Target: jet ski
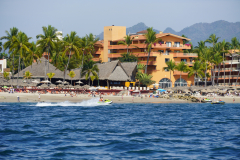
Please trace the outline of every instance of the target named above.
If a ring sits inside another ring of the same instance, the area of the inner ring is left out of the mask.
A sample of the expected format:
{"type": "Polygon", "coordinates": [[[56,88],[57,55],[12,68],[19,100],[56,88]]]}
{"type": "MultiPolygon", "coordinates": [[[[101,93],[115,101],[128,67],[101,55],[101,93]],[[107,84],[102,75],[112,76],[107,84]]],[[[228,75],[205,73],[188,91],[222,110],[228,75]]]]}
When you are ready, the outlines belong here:
{"type": "Polygon", "coordinates": [[[108,99],[107,99],[103,101],[99,101],[98,104],[112,104],[112,101],[108,99]]]}
{"type": "Polygon", "coordinates": [[[210,103],[212,104],[225,104],[225,102],[223,101],[217,101],[215,102],[210,103]]]}
{"type": "Polygon", "coordinates": [[[204,98],[202,101],[202,103],[211,103],[213,101],[207,98],[204,98]]]}

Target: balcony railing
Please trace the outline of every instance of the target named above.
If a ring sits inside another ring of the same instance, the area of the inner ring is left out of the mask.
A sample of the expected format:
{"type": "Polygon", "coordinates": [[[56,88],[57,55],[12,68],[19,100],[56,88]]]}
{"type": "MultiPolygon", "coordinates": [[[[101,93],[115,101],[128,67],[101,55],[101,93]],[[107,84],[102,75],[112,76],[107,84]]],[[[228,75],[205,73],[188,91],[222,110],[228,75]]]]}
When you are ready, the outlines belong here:
{"type": "MultiPolygon", "coordinates": [[[[231,71],[229,70],[236,71],[240,71],[240,68],[234,67],[232,69],[230,68],[225,68],[225,71],[231,71]]],[[[220,68],[220,72],[223,72],[224,70],[224,68],[220,68]]],[[[216,69],[213,69],[213,71],[219,71],[217,67],[216,69]]]]}
{"type": "MultiPolygon", "coordinates": [[[[222,76],[214,76],[214,78],[224,78],[224,75],[220,75],[222,76]]],[[[238,77],[238,75],[230,75],[230,80],[231,78],[232,77],[238,77]]],[[[225,79],[229,78],[229,75],[225,75],[225,79]]]]}
{"type": "MultiPolygon", "coordinates": [[[[195,62],[185,62],[184,60],[185,64],[191,64],[191,65],[195,62]]],[[[183,61],[175,61],[175,63],[181,63],[183,61]]]]}
{"type": "Polygon", "coordinates": [[[196,53],[172,53],[175,55],[172,57],[198,57],[198,54],[196,53]]]}
{"type": "Polygon", "coordinates": [[[235,64],[240,63],[240,61],[236,60],[227,60],[229,61],[224,61],[224,63],[227,63],[232,64],[230,63],[235,64]]]}

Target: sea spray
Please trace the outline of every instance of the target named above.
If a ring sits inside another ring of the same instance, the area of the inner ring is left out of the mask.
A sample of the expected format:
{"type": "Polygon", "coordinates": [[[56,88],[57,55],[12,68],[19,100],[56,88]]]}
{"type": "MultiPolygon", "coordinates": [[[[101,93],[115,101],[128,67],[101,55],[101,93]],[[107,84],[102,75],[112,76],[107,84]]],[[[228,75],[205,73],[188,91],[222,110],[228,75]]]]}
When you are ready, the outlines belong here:
{"type": "Polygon", "coordinates": [[[39,107],[55,106],[76,106],[89,107],[94,106],[105,105],[109,105],[104,103],[102,104],[98,103],[99,99],[97,98],[93,98],[89,100],[85,100],[81,102],[77,103],[75,103],[67,101],[55,103],[43,102],[39,102],[35,105],[39,107]]]}

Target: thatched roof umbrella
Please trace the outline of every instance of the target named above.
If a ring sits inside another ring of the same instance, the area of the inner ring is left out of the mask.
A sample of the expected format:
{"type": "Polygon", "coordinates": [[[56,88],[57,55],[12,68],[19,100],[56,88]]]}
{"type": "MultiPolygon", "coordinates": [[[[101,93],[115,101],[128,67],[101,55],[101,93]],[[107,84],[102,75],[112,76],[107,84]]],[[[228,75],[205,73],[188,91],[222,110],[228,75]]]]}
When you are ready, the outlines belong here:
{"type": "Polygon", "coordinates": [[[48,88],[48,85],[46,84],[44,84],[39,87],[41,88],[48,88]]]}
{"type": "Polygon", "coordinates": [[[55,88],[57,86],[53,84],[50,84],[49,87],[51,88],[55,88]]]}

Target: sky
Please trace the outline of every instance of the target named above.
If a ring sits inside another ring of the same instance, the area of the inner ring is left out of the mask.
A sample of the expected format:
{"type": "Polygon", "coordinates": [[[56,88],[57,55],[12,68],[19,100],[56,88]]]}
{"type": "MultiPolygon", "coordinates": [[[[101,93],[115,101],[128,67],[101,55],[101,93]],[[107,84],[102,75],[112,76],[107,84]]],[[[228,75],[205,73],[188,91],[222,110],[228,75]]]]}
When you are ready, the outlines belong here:
{"type": "Polygon", "coordinates": [[[158,0],[123,0],[119,1],[113,0],[0,0],[0,37],[5,36],[5,31],[13,27],[15,27],[24,32],[36,42],[36,34],[42,34],[42,26],[52,25],[59,30],[65,35],[75,30],[79,36],[82,37],[90,33],[97,35],[103,32],[103,27],[113,25],[130,27],[140,22],[144,23],[148,26],[163,31],[168,27],[170,27],[176,31],[179,31],[196,23],[210,23],[220,20],[224,20],[230,22],[240,22],[240,0],[158,0]]]}

